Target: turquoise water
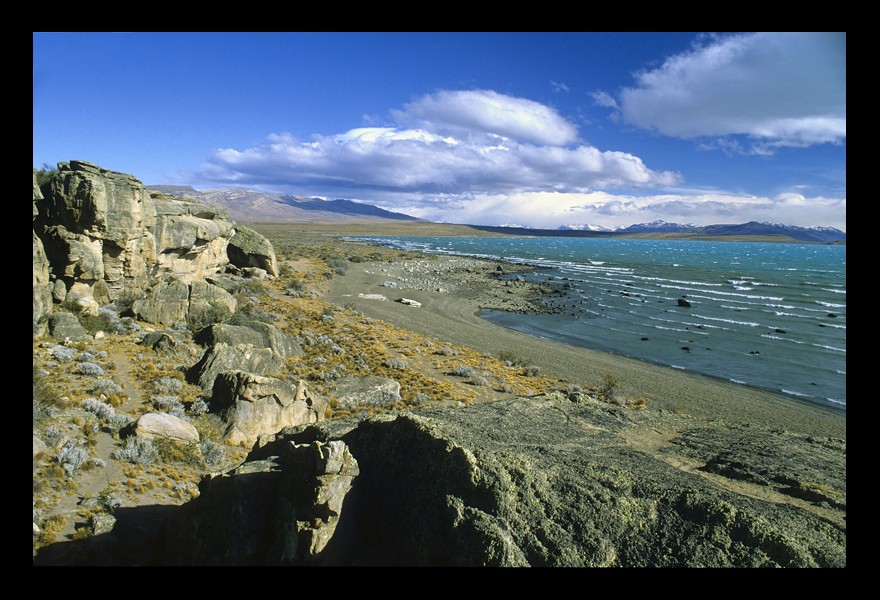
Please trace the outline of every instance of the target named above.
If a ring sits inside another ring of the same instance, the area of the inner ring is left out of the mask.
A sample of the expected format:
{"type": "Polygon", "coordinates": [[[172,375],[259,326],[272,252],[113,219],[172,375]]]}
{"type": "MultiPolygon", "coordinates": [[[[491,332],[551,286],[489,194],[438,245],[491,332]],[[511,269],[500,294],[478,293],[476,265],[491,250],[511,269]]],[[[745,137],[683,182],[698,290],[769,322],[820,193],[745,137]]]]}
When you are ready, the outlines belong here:
{"type": "Polygon", "coordinates": [[[568,288],[558,304],[560,313],[545,316],[485,311],[484,317],[502,325],[525,332],[724,379],[844,410],[846,405],[846,246],[693,241],[630,240],[599,238],[459,238],[401,237],[369,239],[375,243],[428,252],[475,256],[529,263],[537,268],[525,277],[538,281],[553,281],[568,288]],[[691,307],[678,307],[678,298],[684,298],[691,307]]]}

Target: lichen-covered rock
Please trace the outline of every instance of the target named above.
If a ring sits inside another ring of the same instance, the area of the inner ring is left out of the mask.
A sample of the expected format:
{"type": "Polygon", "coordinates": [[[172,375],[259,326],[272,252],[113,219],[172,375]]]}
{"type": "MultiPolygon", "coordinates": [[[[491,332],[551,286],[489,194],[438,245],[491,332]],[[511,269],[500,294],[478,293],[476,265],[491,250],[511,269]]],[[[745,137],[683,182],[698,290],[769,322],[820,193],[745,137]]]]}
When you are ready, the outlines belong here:
{"type": "Polygon", "coordinates": [[[174,564],[270,564],[395,565],[695,567],[846,567],[846,509],[784,494],[777,488],[780,477],[809,477],[830,487],[846,483],[822,475],[838,467],[846,445],[839,440],[821,441],[829,456],[819,452],[808,470],[789,462],[817,444],[804,436],[780,437],[770,430],[752,426],[745,439],[726,424],[655,411],[637,411],[592,400],[585,396],[556,394],[476,404],[470,408],[436,407],[413,413],[389,414],[363,419],[335,419],[262,437],[241,468],[203,483],[201,495],[174,526],[174,564]],[[287,454],[290,448],[343,441],[360,468],[331,539],[318,554],[301,559],[295,552],[276,552],[287,532],[300,531],[288,520],[283,531],[276,518],[314,504],[281,485],[296,472],[287,454]],[[738,467],[729,473],[756,473],[747,480],[729,479],[718,470],[703,470],[701,457],[733,456],[751,468],[738,467]],[[766,451],[779,443],[786,449],[766,451]]]}
{"type": "Polygon", "coordinates": [[[285,427],[308,424],[323,420],[327,405],[326,399],[308,390],[305,382],[300,381],[295,387],[281,380],[238,370],[220,372],[214,380],[211,411],[218,412],[227,426],[223,437],[232,444],[252,447],[259,436],[265,434],[275,434],[285,427]]]}
{"type": "Polygon", "coordinates": [[[392,379],[374,376],[365,377],[346,377],[339,380],[335,386],[335,394],[338,407],[348,409],[360,407],[384,407],[391,406],[401,401],[400,391],[401,387],[400,383],[392,379]]]}
{"type": "Polygon", "coordinates": [[[62,341],[66,339],[75,340],[85,339],[88,335],[75,315],[66,311],[56,311],[49,316],[48,325],[49,335],[62,341]]]}
{"type": "Polygon", "coordinates": [[[151,439],[158,438],[186,444],[199,443],[199,434],[194,426],[179,418],[167,413],[146,413],[137,420],[134,430],[135,436],[151,439]]]}
{"type": "Polygon", "coordinates": [[[229,262],[240,268],[253,267],[264,269],[270,276],[278,276],[279,272],[276,255],[271,242],[261,234],[248,227],[241,225],[235,225],[235,234],[230,239],[227,250],[229,262]]]}
{"type": "Polygon", "coordinates": [[[247,462],[228,472],[209,475],[200,483],[200,495],[168,522],[158,555],[162,565],[306,565],[327,564],[326,558],[333,553],[332,544],[347,512],[346,497],[360,473],[358,463],[344,443],[312,441],[300,444],[286,444],[276,456],[247,462]]]}
{"type": "Polygon", "coordinates": [[[173,274],[184,282],[191,282],[215,274],[228,263],[227,246],[234,231],[232,222],[225,218],[225,212],[220,209],[198,203],[172,199],[155,199],[157,218],[154,233],[159,271],[173,274]]]}
{"type": "Polygon", "coordinates": [[[224,323],[213,324],[203,329],[194,336],[194,341],[204,346],[209,346],[219,343],[233,344],[238,343],[250,344],[259,348],[270,348],[279,354],[282,359],[303,356],[302,348],[293,338],[281,332],[278,328],[271,324],[253,320],[241,321],[239,325],[231,325],[224,323]]]}
{"type": "Polygon", "coordinates": [[[246,344],[232,344],[218,343],[206,350],[201,359],[190,368],[186,374],[187,381],[203,388],[208,396],[212,396],[215,380],[221,372],[239,370],[260,375],[283,372],[285,368],[284,362],[278,354],[269,348],[259,348],[246,344]]]}
{"type": "Polygon", "coordinates": [[[201,280],[189,284],[179,279],[172,279],[163,281],[149,288],[144,296],[133,303],[132,310],[138,318],[148,322],[160,324],[169,324],[190,319],[198,321],[205,319],[207,313],[216,313],[223,316],[230,316],[235,310],[237,303],[233,296],[221,288],[201,280]]]}

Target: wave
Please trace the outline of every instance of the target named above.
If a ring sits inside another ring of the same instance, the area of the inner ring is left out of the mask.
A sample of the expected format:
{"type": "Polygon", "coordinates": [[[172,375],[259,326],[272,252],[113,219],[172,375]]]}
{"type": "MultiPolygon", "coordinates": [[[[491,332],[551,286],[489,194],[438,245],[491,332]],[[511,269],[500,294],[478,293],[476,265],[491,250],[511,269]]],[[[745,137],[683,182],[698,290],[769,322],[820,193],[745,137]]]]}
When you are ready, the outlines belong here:
{"type": "Polygon", "coordinates": [[[834,346],[825,345],[813,343],[811,345],[815,347],[822,348],[830,350],[835,351],[846,353],[846,349],[834,347],[834,346]]]}
{"type": "Polygon", "coordinates": [[[653,277],[637,275],[633,275],[634,278],[639,279],[651,281],[659,281],[689,285],[721,286],[724,284],[699,281],[680,280],[670,279],[658,277],[653,277]]]}
{"type": "Polygon", "coordinates": [[[830,398],[826,398],[826,400],[835,404],[846,406],[846,401],[832,398],[828,397],[830,398]]]}
{"type": "Polygon", "coordinates": [[[841,294],[846,294],[846,289],[823,288],[820,288],[824,291],[841,294]]]}
{"type": "Polygon", "coordinates": [[[731,382],[738,384],[741,384],[744,385],[748,383],[745,381],[732,378],[727,379],[731,382]]]}
{"type": "Polygon", "coordinates": [[[785,338],[768,334],[762,334],[761,337],[763,338],[772,339],[800,344],[805,344],[806,342],[801,341],[789,338],[785,338]]]}
{"type": "Polygon", "coordinates": [[[811,397],[810,395],[802,393],[797,392],[783,388],[780,388],[782,392],[791,395],[802,397],[811,397]]]}
{"type": "Polygon", "coordinates": [[[816,303],[820,305],[832,308],[846,308],[846,304],[841,304],[819,301],[817,299],[816,303]]]}
{"type": "Polygon", "coordinates": [[[762,325],[755,322],[739,321],[727,319],[711,317],[700,315],[693,315],[697,318],[714,321],[720,322],[724,322],[732,324],[749,326],[752,327],[757,327],[762,325]]]}

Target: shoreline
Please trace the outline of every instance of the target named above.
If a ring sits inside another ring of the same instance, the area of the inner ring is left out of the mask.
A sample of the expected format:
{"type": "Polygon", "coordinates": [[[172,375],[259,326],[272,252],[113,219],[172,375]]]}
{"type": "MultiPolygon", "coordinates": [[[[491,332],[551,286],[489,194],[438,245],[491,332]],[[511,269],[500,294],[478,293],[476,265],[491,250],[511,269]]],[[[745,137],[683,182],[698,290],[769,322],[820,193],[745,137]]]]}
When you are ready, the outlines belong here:
{"type": "MultiPolygon", "coordinates": [[[[521,313],[540,307],[540,297],[550,293],[539,284],[498,277],[498,264],[509,270],[504,274],[516,273],[515,265],[489,259],[451,255],[423,254],[424,258],[350,264],[345,275],[337,275],[329,282],[328,299],[336,304],[350,306],[369,316],[418,333],[494,355],[504,352],[512,353],[547,371],[577,384],[595,387],[609,374],[617,378],[620,393],[646,397],[650,406],[685,413],[700,418],[718,418],[731,423],[763,425],[811,435],[822,435],[846,439],[846,412],[716,378],[523,332],[494,323],[478,314],[483,310],[510,310],[521,313]],[[402,296],[421,303],[419,309],[392,301],[384,302],[369,298],[369,294],[385,294],[392,300],[402,296]],[[396,287],[386,287],[388,281],[396,282],[396,287]]],[[[522,272],[530,269],[522,264],[522,272]]]]}

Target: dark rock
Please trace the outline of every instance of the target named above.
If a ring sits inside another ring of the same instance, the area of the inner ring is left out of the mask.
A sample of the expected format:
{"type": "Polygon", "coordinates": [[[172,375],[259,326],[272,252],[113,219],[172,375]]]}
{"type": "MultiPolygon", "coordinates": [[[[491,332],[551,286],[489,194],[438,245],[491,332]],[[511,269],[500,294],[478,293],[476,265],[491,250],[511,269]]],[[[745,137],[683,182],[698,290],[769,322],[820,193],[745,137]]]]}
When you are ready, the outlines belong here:
{"type": "Polygon", "coordinates": [[[173,350],[177,343],[175,339],[167,332],[159,331],[147,333],[142,340],[142,344],[152,348],[158,352],[169,352],[173,350]]]}
{"type": "Polygon", "coordinates": [[[827,317],[831,318],[835,318],[838,316],[834,313],[827,313],[827,317]]]}
{"type": "Polygon", "coordinates": [[[224,371],[232,371],[239,370],[260,375],[283,372],[285,368],[284,362],[278,354],[269,348],[257,348],[248,344],[231,344],[219,343],[207,349],[200,360],[187,371],[186,378],[188,382],[201,386],[209,397],[213,392],[213,387],[217,375],[224,371]]]}
{"type": "Polygon", "coordinates": [[[69,312],[65,311],[56,311],[48,317],[48,327],[50,336],[63,341],[64,339],[77,340],[84,339],[89,337],[76,316],[69,312]]]}
{"type": "Polygon", "coordinates": [[[640,341],[647,341],[650,339],[647,337],[642,337],[641,336],[640,341]]]}
{"type": "Polygon", "coordinates": [[[465,410],[448,407],[367,418],[332,420],[303,428],[292,428],[262,440],[237,470],[204,479],[198,497],[171,526],[160,556],[171,564],[270,564],[488,566],[755,567],[759,566],[846,567],[846,525],[840,510],[818,514],[799,504],[780,502],[779,480],[816,482],[806,487],[836,499],[845,492],[845,446],[840,441],[781,435],[756,426],[731,430],[724,424],[655,411],[636,411],[595,401],[582,393],[575,402],[559,392],[543,396],[477,404],[465,410]],[[332,538],[321,537],[324,550],[301,554],[291,549],[304,547],[295,524],[316,518],[315,481],[289,453],[303,446],[343,441],[358,464],[358,475],[340,508],[323,513],[336,520],[332,538]],[[655,451],[640,444],[641,435],[669,429],[682,432],[670,443],[655,451]],[[672,466],[697,461],[711,465],[712,476],[729,482],[723,486],[690,469],[672,466]],[[742,480],[762,489],[761,495],[735,491],[742,480]]]}
{"type": "Polygon", "coordinates": [[[691,307],[691,304],[686,300],[682,298],[678,298],[677,301],[677,305],[680,307],[691,307]]]}
{"type": "Polygon", "coordinates": [[[787,331],[783,329],[779,328],[776,328],[775,331],[777,333],[783,334],[787,333],[787,331]]]}
{"type": "Polygon", "coordinates": [[[684,352],[690,353],[690,348],[688,346],[685,346],[681,347],[681,350],[686,351],[684,352]]]}

